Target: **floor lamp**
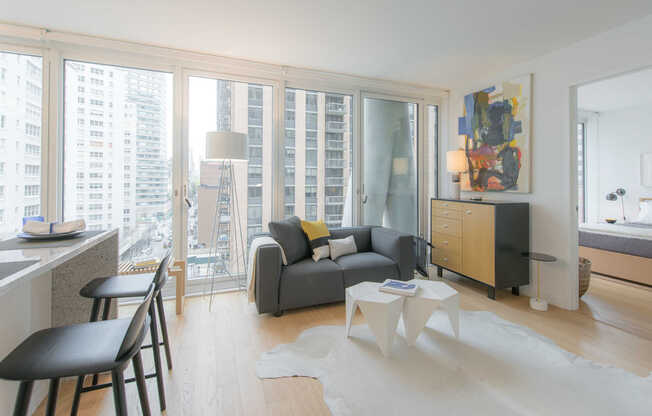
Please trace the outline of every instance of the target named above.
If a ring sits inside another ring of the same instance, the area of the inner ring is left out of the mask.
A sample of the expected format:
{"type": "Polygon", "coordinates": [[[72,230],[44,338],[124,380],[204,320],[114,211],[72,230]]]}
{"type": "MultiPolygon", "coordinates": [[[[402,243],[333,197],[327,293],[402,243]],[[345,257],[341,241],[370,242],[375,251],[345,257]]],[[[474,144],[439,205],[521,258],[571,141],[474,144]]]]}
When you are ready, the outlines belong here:
{"type": "Polygon", "coordinates": [[[247,135],[240,133],[219,131],[221,132],[207,132],[206,137],[206,159],[218,161],[219,171],[219,180],[216,188],[217,192],[211,233],[208,265],[211,279],[211,289],[209,309],[212,305],[215,281],[217,273],[216,266],[220,264],[232,280],[237,281],[239,289],[244,289],[246,280],[244,276],[246,268],[245,259],[245,242],[243,236],[246,232],[242,224],[239,199],[247,202],[247,189],[238,189],[238,180],[233,168],[246,167],[246,163],[239,163],[247,160],[247,135]],[[229,234],[228,261],[220,244],[225,241],[220,238],[225,234],[229,234]],[[228,212],[228,222],[222,217],[228,212]],[[235,260],[235,270],[230,269],[235,260]],[[242,261],[242,269],[239,268],[242,261]]]}

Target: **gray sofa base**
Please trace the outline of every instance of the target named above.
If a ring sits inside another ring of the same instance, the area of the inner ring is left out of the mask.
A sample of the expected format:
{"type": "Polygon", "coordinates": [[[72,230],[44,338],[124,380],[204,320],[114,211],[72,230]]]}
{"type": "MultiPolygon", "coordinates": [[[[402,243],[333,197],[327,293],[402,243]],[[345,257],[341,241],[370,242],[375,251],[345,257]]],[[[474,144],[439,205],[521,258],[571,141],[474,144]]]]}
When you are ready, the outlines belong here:
{"type": "Polygon", "coordinates": [[[343,256],[335,260],[325,259],[315,262],[309,257],[287,266],[282,264],[280,247],[276,245],[266,245],[259,247],[257,255],[255,288],[256,294],[256,306],[259,313],[272,313],[278,317],[286,310],[345,301],[345,288],[364,281],[382,282],[386,279],[411,280],[416,261],[412,235],[381,227],[364,226],[330,230],[333,238],[343,238],[353,234],[359,253],[343,256]]]}

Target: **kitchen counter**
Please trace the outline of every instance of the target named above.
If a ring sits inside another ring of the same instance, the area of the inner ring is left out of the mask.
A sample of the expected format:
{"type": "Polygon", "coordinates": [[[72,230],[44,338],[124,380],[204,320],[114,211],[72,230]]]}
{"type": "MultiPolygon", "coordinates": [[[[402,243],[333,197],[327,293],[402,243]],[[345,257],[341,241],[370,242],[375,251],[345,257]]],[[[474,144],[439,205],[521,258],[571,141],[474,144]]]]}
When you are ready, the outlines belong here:
{"type": "MultiPolygon", "coordinates": [[[[112,230],[99,233],[66,246],[39,248],[22,248],[15,250],[0,250],[0,346],[0,360],[32,333],[46,328],[85,322],[89,320],[93,300],[80,297],[78,292],[86,283],[98,277],[118,274],[118,230],[112,230]]],[[[19,383],[0,380],[0,414],[13,408],[19,383]]],[[[30,404],[29,415],[38,406],[47,393],[47,382],[40,381],[35,383],[30,404]]],[[[115,318],[117,314],[114,300],[109,318],[115,318]]]]}

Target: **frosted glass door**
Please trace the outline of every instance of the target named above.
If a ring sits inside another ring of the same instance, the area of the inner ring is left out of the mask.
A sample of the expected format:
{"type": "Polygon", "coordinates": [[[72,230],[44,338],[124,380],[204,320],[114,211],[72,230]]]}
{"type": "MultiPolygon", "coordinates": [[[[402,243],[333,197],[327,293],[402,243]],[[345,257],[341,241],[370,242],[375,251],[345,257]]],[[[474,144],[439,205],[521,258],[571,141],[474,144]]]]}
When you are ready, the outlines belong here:
{"type": "Polygon", "coordinates": [[[363,171],[362,220],[365,225],[380,225],[412,234],[417,234],[418,228],[417,157],[417,104],[405,102],[371,98],[365,98],[363,112],[363,171]]]}

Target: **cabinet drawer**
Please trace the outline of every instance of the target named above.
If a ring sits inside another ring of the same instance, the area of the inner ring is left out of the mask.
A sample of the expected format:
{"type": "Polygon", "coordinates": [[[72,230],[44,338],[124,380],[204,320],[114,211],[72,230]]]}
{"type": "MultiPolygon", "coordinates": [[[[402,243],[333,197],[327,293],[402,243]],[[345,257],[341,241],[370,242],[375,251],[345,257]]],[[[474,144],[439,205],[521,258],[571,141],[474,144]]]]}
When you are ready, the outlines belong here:
{"type": "Polygon", "coordinates": [[[462,208],[462,204],[458,202],[454,202],[439,200],[434,200],[433,202],[432,200],[433,208],[436,209],[440,209],[453,210],[460,211],[462,208]]]}
{"type": "Polygon", "coordinates": [[[456,271],[458,271],[460,267],[460,258],[458,254],[454,253],[447,252],[446,250],[434,249],[433,252],[433,263],[447,268],[456,271]]]}
{"type": "Polygon", "coordinates": [[[433,233],[432,239],[432,243],[436,249],[446,250],[455,253],[459,255],[461,252],[461,240],[457,237],[445,234],[439,233],[433,233]]]}
{"type": "Polygon", "coordinates": [[[458,221],[461,217],[461,211],[457,210],[449,209],[442,209],[438,208],[434,210],[434,215],[438,217],[448,218],[453,219],[457,219],[458,221]]]}
{"type": "Polygon", "coordinates": [[[457,220],[438,217],[433,217],[433,227],[432,231],[435,233],[441,233],[457,237],[461,237],[461,221],[457,220]]]}

